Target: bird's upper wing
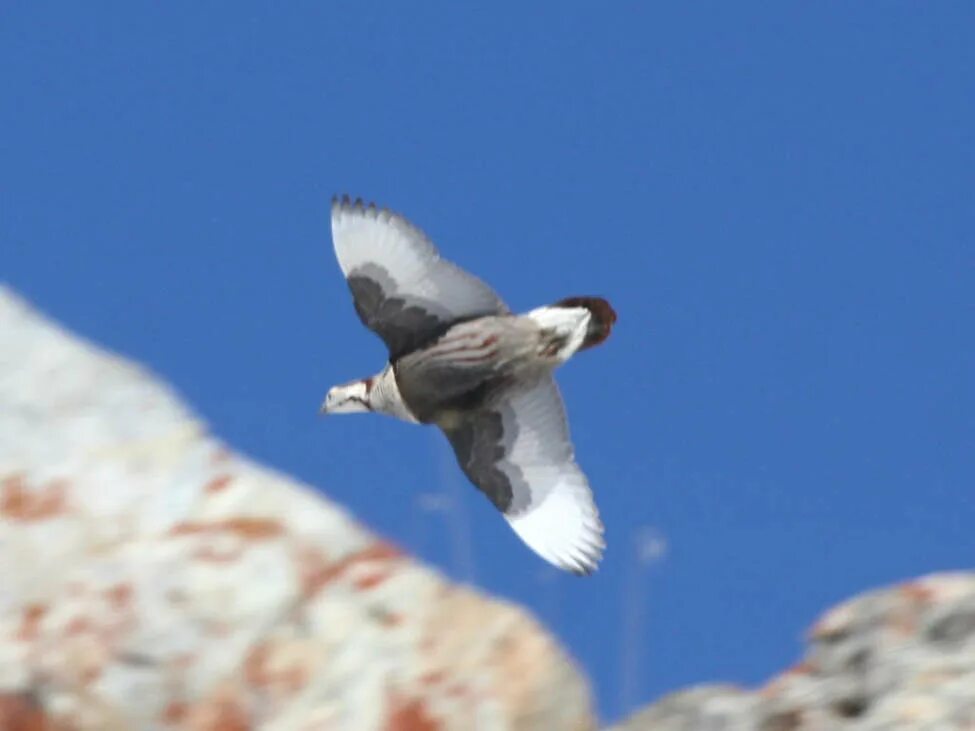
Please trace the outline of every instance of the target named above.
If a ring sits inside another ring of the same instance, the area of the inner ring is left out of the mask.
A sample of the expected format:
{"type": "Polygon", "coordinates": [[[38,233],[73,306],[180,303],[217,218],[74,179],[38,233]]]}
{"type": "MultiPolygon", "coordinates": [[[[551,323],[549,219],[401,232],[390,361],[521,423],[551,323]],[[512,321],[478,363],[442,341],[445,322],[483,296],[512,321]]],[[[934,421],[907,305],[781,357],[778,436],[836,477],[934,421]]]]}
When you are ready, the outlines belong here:
{"type": "Polygon", "coordinates": [[[603,528],[586,478],[576,463],[561,398],[554,380],[547,375],[531,383],[513,387],[494,402],[463,416],[457,425],[444,430],[466,475],[502,512],[519,537],[545,559],[560,568],[583,574],[591,573],[597,566],[604,548],[603,528]]]}
{"type": "Polygon", "coordinates": [[[353,295],[356,310],[363,323],[381,337],[389,349],[391,361],[436,339],[457,321],[488,315],[506,314],[508,309],[493,290],[480,280],[439,256],[437,249],[420,230],[395,213],[358,200],[353,202],[346,196],[332,201],[331,224],[335,253],[353,295]]]}

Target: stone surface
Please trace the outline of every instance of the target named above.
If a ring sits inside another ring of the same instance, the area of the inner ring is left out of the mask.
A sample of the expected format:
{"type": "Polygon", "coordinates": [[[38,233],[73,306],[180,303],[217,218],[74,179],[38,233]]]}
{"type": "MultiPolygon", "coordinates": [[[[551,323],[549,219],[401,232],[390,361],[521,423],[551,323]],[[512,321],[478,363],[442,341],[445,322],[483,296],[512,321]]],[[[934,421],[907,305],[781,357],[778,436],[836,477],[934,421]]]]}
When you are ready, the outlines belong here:
{"type": "MultiPolygon", "coordinates": [[[[587,683],[547,633],[519,609],[448,582],[360,527],[318,493],[238,456],[214,438],[165,386],[135,365],[99,351],[62,331],[0,286],[0,731],[60,731],[154,729],[312,731],[579,730],[595,728],[587,683]]],[[[757,690],[711,684],[670,694],[616,727],[612,731],[975,731],[975,573],[940,574],[863,594],[827,612],[811,629],[804,659],[757,690]]]]}
{"type": "Polygon", "coordinates": [[[865,593],[827,612],[810,630],[808,651],[802,662],[754,692],[727,686],[704,686],[668,695],[614,729],[620,731],[879,731],[884,730],[975,731],[975,573],[936,574],[902,585],[865,593]]]}
{"type": "MultiPolygon", "coordinates": [[[[214,731],[331,729],[422,731],[445,729],[593,729],[588,685],[551,637],[521,610],[450,583],[364,530],[318,493],[234,454],[212,436],[169,390],[141,368],[85,344],[37,314],[10,292],[0,287],[0,609],[0,729],[209,729],[214,731]]],[[[944,636],[965,630],[947,619],[939,625],[944,636]]]]}

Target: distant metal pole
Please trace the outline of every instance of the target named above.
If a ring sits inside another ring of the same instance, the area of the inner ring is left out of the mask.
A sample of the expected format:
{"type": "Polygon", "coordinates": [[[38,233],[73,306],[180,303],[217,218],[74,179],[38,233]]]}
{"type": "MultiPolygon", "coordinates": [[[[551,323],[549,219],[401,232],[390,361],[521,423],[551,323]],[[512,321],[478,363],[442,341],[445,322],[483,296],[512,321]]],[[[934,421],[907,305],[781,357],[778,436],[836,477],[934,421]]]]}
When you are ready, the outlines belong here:
{"type": "Polygon", "coordinates": [[[624,580],[622,603],[620,672],[620,710],[622,714],[628,713],[646,699],[638,696],[644,685],[643,671],[640,662],[645,657],[644,636],[648,597],[649,576],[651,567],[665,559],[667,551],[666,538],[652,526],[644,526],[636,531],[631,547],[632,551],[624,580]]]}
{"type": "Polygon", "coordinates": [[[560,611],[559,592],[561,571],[549,565],[545,565],[540,567],[536,576],[541,593],[539,605],[545,623],[553,631],[557,630],[560,619],[560,611]]]}
{"type": "Polygon", "coordinates": [[[413,499],[412,532],[416,545],[415,551],[418,557],[423,556],[423,550],[426,544],[427,530],[427,520],[429,515],[446,512],[449,497],[441,492],[428,491],[417,493],[413,499]]]}
{"type": "Polygon", "coordinates": [[[474,583],[476,575],[475,563],[472,545],[470,523],[465,501],[465,496],[462,491],[465,487],[457,477],[457,467],[452,453],[444,447],[442,440],[438,440],[440,474],[444,490],[443,494],[448,501],[444,515],[451,537],[452,557],[454,565],[459,577],[469,583],[474,583]]]}

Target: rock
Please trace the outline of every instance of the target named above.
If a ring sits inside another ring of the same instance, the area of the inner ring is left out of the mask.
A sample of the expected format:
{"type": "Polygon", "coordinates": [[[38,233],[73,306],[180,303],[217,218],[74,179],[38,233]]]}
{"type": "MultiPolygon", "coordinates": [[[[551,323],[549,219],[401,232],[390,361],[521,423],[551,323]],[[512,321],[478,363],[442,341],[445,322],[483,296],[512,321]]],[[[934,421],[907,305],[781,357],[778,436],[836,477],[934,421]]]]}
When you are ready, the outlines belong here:
{"type": "MultiPolygon", "coordinates": [[[[0,635],[0,728],[5,729],[312,729],[431,731],[442,729],[594,729],[588,685],[553,639],[522,610],[449,582],[363,529],[318,493],[239,456],[215,439],[168,389],[142,369],[80,341],[38,315],[7,290],[0,288],[0,635]]],[[[967,625],[943,619],[935,632],[942,641],[967,631],[967,625]]]]}
{"type": "MultiPolygon", "coordinates": [[[[587,683],[553,639],[521,610],[446,581],[391,545],[369,534],[319,493],[234,454],[210,434],[166,387],[137,366],[99,351],[64,332],[0,288],[0,731],[74,731],[114,729],[436,731],[444,729],[572,731],[595,728],[587,683]]],[[[975,729],[975,572],[936,575],[858,596],[826,613],[811,629],[805,659],[757,690],[711,684],[667,695],[612,731],[856,731],[975,729]]]]}
{"type": "Polygon", "coordinates": [[[802,662],[754,692],[722,686],[705,686],[668,695],[617,727],[615,731],[838,731],[885,731],[907,729],[939,731],[975,729],[975,573],[949,573],[929,576],[906,584],[866,593],[827,612],[814,626],[809,635],[810,646],[802,662]]]}

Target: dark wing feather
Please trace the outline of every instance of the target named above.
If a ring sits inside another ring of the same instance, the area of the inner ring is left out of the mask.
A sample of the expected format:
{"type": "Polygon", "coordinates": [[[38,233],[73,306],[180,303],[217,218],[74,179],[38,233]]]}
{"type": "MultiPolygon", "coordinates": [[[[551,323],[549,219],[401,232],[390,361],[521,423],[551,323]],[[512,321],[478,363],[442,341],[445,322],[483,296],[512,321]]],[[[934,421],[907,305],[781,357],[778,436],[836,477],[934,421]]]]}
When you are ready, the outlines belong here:
{"type": "Polygon", "coordinates": [[[484,316],[508,313],[508,309],[493,290],[477,278],[442,258],[424,233],[396,213],[344,197],[333,200],[331,222],[335,253],[353,295],[356,311],[364,324],[379,335],[386,344],[392,361],[435,340],[457,322],[484,316]]]}
{"type": "Polygon", "coordinates": [[[546,376],[534,382],[514,387],[484,407],[468,413],[458,412],[459,423],[444,429],[463,471],[503,514],[520,538],[542,557],[560,568],[583,574],[591,573],[598,564],[604,547],[603,530],[587,479],[576,463],[561,398],[554,380],[546,376]]]}

